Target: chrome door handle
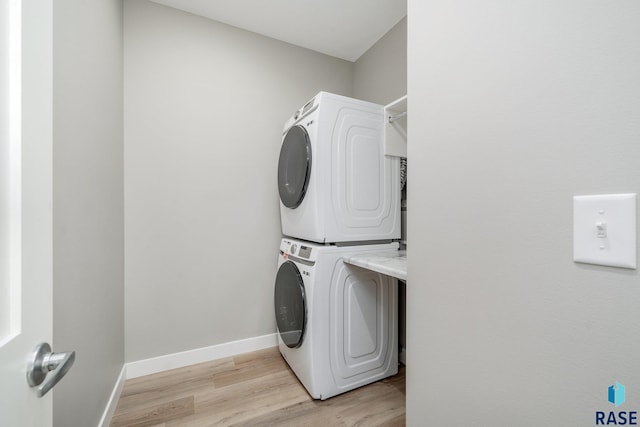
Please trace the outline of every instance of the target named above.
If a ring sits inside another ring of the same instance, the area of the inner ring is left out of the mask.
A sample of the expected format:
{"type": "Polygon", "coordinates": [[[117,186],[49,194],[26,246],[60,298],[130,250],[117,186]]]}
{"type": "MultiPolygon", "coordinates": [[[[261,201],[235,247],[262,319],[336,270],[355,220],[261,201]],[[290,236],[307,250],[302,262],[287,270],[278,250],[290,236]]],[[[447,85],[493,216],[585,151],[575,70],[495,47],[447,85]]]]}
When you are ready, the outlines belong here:
{"type": "Polygon", "coordinates": [[[39,386],[36,391],[37,397],[42,397],[65,376],[75,361],[75,351],[60,353],[52,353],[49,343],[41,343],[33,351],[28,362],[27,369],[27,381],[30,387],[34,387],[39,386]],[[44,381],[50,371],[52,374],[44,381]]]}

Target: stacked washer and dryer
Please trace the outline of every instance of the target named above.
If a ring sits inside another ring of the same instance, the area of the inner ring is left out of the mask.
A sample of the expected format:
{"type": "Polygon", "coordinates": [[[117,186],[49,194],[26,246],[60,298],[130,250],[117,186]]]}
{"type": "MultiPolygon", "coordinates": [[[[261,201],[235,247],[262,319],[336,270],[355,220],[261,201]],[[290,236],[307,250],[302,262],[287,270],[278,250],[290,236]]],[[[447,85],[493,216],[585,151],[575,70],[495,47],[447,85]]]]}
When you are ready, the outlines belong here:
{"type": "Polygon", "coordinates": [[[400,159],[383,154],[383,106],[320,91],[285,123],[278,167],[278,183],[283,238],[280,247],[274,299],[280,352],[313,398],[322,400],[395,374],[398,370],[397,317],[397,279],[345,263],[342,258],[358,254],[379,254],[397,250],[401,231],[400,159]]]}

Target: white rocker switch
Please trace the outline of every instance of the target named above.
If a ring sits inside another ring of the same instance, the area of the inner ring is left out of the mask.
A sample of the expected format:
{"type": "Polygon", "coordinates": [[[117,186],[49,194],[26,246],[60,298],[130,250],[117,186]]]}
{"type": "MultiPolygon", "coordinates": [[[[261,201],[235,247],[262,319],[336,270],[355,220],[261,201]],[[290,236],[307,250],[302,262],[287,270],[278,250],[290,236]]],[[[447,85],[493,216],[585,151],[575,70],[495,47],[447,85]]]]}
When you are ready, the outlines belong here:
{"type": "Polygon", "coordinates": [[[607,226],[606,222],[604,222],[600,221],[596,223],[597,235],[598,238],[606,238],[607,236],[607,226]]]}
{"type": "Polygon", "coordinates": [[[584,263],[635,269],[637,264],[636,259],[636,193],[624,194],[579,196],[573,197],[573,245],[574,261],[584,263]]]}

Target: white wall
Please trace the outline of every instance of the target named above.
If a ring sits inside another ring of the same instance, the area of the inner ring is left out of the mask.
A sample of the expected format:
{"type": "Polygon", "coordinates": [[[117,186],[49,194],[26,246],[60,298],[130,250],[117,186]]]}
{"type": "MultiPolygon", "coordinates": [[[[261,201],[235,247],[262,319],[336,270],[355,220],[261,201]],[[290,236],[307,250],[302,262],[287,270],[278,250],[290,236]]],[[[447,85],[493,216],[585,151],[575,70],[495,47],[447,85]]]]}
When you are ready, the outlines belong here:
{"type": "Polygon", "coordinates": [[[615,2],[587,1],[409,1],[408,52],[408,80],[410,120],[409,137],[409,223],[408,344],[407,409],[408,425],[576,426],[595,425],[595,412],[616,409],[607,402],[607,387],[616,380],[627,386],[627,402],[619,410],[640,410],[640,315],[640,283],[637,271],[577,264],[572,261],[572,195],[640,191],[640,3],[629,0],[615,2]]]}
{"type": "Polygon", "coordinates": [[[352,64],[143,0],[130,0],[125,3],[125,133],[126,361],[133,361],[276,332],[273,310],[273,287],[279,243],[281,237],[276,174],[282,127],[288,117],[320,89],[350,96],[352,89],[352,64]]]}
{"type": "Polygon", "coordinates": [[[114,0],[87,2],[79,0],[56,0],[54,4],[53,71],[53,145],[54,306],[53,347],[55,351],[76,350],[76,361],[73,367],[54,389],[54,426],[81,427],[97,425],[124,362],[124,311],[123,112],[123,91],[122,0],[114,0]]]}
{"type": "Polygon", "coordinates": [[[385,105],[407,94],[407,18],[405,17],[392,28],[353,64],[353,97],[385,105]]]}

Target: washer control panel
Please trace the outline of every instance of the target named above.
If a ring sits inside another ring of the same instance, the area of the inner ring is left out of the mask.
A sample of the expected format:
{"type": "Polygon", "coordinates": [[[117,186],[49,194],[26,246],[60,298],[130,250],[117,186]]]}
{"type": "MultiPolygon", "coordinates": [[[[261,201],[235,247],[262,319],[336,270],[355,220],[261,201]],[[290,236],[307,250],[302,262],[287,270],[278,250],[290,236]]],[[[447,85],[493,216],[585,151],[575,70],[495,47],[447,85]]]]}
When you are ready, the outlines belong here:
{"type": "Polygon", "coordinates": [[[305,259],[311,259],[313,251],[311,246],[304,245],[299,242],[293,242],[284,238],[281,243],[280,249],[283,253],[305,259]]]}
{"type": "Polygon", "coordinates": [[[300,246],[300,249],[298,255],[299,257],[309,259],[311,255],[311,248],[306,246],[300,246]]]}

